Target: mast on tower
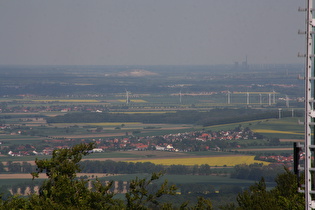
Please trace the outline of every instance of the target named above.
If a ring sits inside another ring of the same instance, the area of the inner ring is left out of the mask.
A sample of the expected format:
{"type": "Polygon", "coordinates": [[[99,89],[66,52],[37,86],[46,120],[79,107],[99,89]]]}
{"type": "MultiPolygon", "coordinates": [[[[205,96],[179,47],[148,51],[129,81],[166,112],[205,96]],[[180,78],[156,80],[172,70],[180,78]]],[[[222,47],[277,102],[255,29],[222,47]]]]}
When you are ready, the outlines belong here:
{"type": "Polygon", "coordinates": [[[312,160],[314,160],[315,154],[314,124],[315,116],[314,103],[315,83],[314,56],[315,58],[314,49],[314,34],[315,20],[312,13],[314,12],[313,4],[313,0],[306,0],[306,8],[299,8],[299,11],[306,12],[306,31],[301,31],[299,30],[298,34],[304,34],[306,39],[306,54],[298,54],[299,57],[305,57],[305,78],[304,76],[305,84],[305,114],[304,127],[305,131],[304,146],[303,144],[305,154],[304,167],[302,170],[304,169],[304,189],[300,190],[300,191],[305,193],[305,210],[315,209],[315,191],[314,186],[312,183],[315,178],[315,168],[312,164],[312,160]]]}

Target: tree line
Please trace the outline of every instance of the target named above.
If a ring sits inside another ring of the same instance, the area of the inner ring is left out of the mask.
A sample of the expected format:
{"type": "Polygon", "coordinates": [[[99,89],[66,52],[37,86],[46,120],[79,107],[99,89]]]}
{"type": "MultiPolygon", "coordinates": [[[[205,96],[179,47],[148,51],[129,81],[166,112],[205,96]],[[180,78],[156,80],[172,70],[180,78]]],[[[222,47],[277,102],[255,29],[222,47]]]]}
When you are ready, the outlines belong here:
{"type": "MultiPolygon", "coordinates": [[[[213,169],[207,164],[196,165],[192,166],[182,165],[172,165],[168,166],[156,164],[149,162],[116,162],[111,160],[101,161],[90,160],[86,160],[79,163],[83,173],[97,173],[120,174],[130,174],[153,173],[158,171],[162,171],[166,174],[171,175],[209,175],[213,173],[217,173],[217,169],[213,169]]],[[[236,165],[230,173],[231,178],[251,180],[259,181],[263,177],[267,182],[272,182],[279,173],[283,173],[283,167],[274,165],[269,166],[265,166],[257,163],[248,165],[244,164],[240,165],[236,165]]],[[[24,162],[21,163],[17,162],[8,161],[6,165],[0,162],[0,172],[15,173],[30,173],[34,171],[36,167],[31,165],[30,163],[24,162]]]]}
{"type": "MultiPolygon", "coordinates": [[[[64,115],[60,115],[53,117],[46,117],[47,123],[70,123],[113,122],[128,122],[157,123],[184,124],[197,124],[207,126],[218,124],[233,123],[238,122],[271,118],[278,118],[278,111],[274,110],[241,109],[213,109],[206,112],[192,111],[178,111],[174,113],[153,114],[147,113],[136,114],[112,113],[94,113],[88,112],[84,113],[68,113],[64,115]]],[[[282,114],[283,117],[287,117],[291,116],[291,112],[287,111],[283,111],[282,114]]],[[[301,116],[304,114],[301,112],[296,112],[294,116],[301,116]]]]}
{"type": "MultiPolygon", "coordinates": [[[[87,160],[81,162],[80,165],[83,173],[98,173],[121,174],[126,174],[149,173],[153,173],[157,171],[162,171],[166,174],[171,175],[209,175],[213,173],[216,173],[217,169],[212,169],[208,164],[204,164],[191,166],[183,165],[172,165],[168,166],[162,165],[158,165],[148,162],[135,162],[137,163],[129,162],[116,162],[111,160],[101,161],[93,161],[87,160]]],[[[266,181],[270,182],[274,181],[275,177],[279,174],[284,172],[283,166],[272,165],[270,166],[265,166],[257,163],[248,165],[244,164],[240,165],[236,165],[230,173],[230,178],[241,179],[259,181],[263,176],[266,181]]]]}
{"type": "Polygon", "coordinates": [[[196,165],[192,166],[180,165],[173,165],[167,166],[156,164],[149,162],[135,162],[137,163],[129,162],[116,162],[111,160],[101,161],[93,161],[88,160],[80,162],[80,167],[82,168],[82,172],[87,173],[98,173],[121,174],[126,174],[149,173],[153,173],[159,171],[163,171],[167,174],[174,175],[185,175],[189,174],[196,175],[208,175],[211,173],[210,166],[207,164],[196,165]]]}
{"type": "Polygon", "coordinates": [[[244,164],[240,165],[236,165],[233,169],[230,175],[231,178],[242,179],[259,181],[263,176],[265,180],[269,182],[273,182],[277,176],[279,174],[284,172],[284,170],[283,166],[265,166],[261,164],[252,164],[248,165],[244,164]]]}
{"type": "Polygon", "coordinates": [[[24,161],[24,162],[21,163],[19,162],[8,161],[5,166],[2,161],[1,163],[0,161],[0,173],[6,172],[11,173],[30,173],[34,171],[35,167],[36,166],[33,166],[29,163],[24,161]]]}

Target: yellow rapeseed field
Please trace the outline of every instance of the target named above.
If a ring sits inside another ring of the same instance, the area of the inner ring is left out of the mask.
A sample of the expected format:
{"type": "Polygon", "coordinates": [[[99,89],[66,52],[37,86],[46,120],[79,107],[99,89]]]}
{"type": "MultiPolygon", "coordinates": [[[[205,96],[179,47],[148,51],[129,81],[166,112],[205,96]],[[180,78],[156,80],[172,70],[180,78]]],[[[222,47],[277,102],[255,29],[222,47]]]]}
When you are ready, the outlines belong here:
{"type": "Polygon", "coordinates": [[[203,157],[195,158],[197,157],[189,158],[177,158],[157,159],[147,159],[143,160],[127,161],[130,162],[150,162],[155,164],[168,165],[186,165],[190,166],[195,165],[207,164],[211,166],[233,166],[241,164],[246,164],[261,163],[265,165],[271,164],[269,162],[254,160],[254,156],[244,156],[239,155],[241,156],[229,156],[209,157],[203,157]]]}
{"type": "Polygon", "coordinates": [[[132,99],[131,102],[138,103],[147,103],[147,101],[140,99],[132,99]]]}
{"type": "Polygon", "coordinates": [[[303,135],[303,133],[294,132],[288,131],[280,131],[276,130],[264,129],[253,129],[252,131],[256,133],[272,133],[287,134],[292,134],[303,135]]]}

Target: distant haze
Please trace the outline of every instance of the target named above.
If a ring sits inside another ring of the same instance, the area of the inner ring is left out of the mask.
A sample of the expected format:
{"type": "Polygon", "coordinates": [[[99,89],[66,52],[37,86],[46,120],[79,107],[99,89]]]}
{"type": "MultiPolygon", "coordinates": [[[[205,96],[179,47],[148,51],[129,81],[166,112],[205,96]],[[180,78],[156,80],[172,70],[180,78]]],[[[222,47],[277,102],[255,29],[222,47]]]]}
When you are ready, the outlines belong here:
{"type": "Polygon", "coordinates": [[[304,30],[305,14],[297,11],[299,6],[304,7],[305,1],[289,0],[52,0],[48,1],[38,0],[0,0],[0,65],[12,64],[17,65],[191,65],[232,64],[236,61],[240,63],[248,56],[248,63],[260,64],[273,63],[303,63],[303,58],[297,58],[297,53],[304,51],[304,36],[297,34],[298,29],[304,30]]]}

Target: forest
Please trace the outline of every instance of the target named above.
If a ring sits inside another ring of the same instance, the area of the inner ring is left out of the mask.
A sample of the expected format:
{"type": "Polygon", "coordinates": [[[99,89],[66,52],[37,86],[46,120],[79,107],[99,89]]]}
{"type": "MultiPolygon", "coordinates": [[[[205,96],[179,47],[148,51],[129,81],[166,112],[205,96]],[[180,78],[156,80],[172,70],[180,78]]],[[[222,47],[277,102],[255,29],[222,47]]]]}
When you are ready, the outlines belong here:
{"type": "MultiPolygon", "coordinates": [[[[70,113],[53,117],[47,117],[47,123],[81,123],[114,122],[132,122],[153,123],[186,124],[193,124],[206,126],[230,123],[241,122],[246,121],[263,119],[278,118],[278,111],[274,110],[243,109],[212,109],[212,110],[201,112],[203,111],[177,111],[176,113],[154,114],[135,114],[113,113],[70,113]]],[[[281,115],[284,117],[292,116],[290,111],[284,111],[281,115]]],[[[302,116],[304,113],[300,111],[295,113],[296,116],[302,116]]]]}
{"type": "MultiPolygon", "coordinates": [[[[192,166],[180,165],[172,165],[168,166],[158,165],[148,162],[141,163],[141,162],[134,163],[132,162],[117,162],[109,160],[103,161],[93,161],[88,160],[80,162],[80,165],[82,169],[82,172],[89,173],[97,173],[120,174],[130,174],[153,173],[158,171],[162,171],[166,174],[187,175],[209,175],[215,171],[217,171],[217,169],[211,167],[207,164],[196,165],[192,166]]],[[[284,172],[283,166],[272,165],[268,166],[264,166],[261,164],[253,164],[247,165],[236,165],[231,171],[231,178],[244,179],[258,181],[263,177],[266,181],[271,182],[276,178],[277,174],[284,172]]]]}

